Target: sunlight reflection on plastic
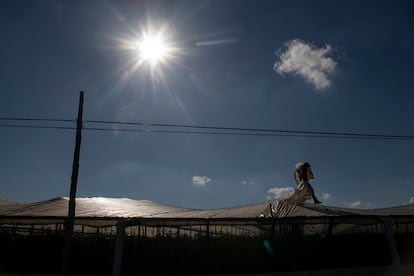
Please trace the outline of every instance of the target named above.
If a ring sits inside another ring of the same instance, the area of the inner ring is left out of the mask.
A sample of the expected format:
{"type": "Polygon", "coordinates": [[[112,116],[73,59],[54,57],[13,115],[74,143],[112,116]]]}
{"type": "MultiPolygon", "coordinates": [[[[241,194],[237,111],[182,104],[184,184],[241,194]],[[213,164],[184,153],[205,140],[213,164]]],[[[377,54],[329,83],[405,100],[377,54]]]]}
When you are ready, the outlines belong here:
{"type": "Polygon", "coordinates": [[[272,256],[275,256],[273,249],[268,240],[264,240],[263,243],[264,246],[268,254],[272,256]]]}

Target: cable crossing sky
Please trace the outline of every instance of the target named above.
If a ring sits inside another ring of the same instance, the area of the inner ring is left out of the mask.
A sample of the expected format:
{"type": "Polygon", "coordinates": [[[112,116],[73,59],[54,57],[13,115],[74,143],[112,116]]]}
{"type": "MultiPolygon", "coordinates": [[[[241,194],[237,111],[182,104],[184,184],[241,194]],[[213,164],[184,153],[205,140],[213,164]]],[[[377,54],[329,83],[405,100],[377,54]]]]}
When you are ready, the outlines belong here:
{"type": "MultiPolygon", "coordinates": [[[[320,131],[273,129],[251,128],[227,127],[199,125],[173,124],[136,122],[107,121],[100,120],[83,120],[83,129],[91,131],[104,131],[108,132],[112,131],[123,132],[179,134],[217,135],[249,136],[268,137],[292,137],[315,138],[348,139],[383,140],[414,141],[414,136],[408,135],[401,135],[381,134],[354,132],[342,132],[320,131]],[[111,125],[111,127],[97,127],[97,125],[111,125]],[[132,127],[141,127],[139,128],[130,128],[132,127]]],[[[0,121],[7,122],[14,122],[14,124],[6,123],[0,123],[0,127],[9,128],[54,129],[59,130],[75,130],[76,126],[58,125],[47,125],[44,123],[76,123],[76,120],[70,119],[44,118],[28,118],[6,117],[0,117],[0,121]],[[36,125],[31,123],[33,122],[42,123],[36,125]],[[19,122],[26,122],[25,125],[19,122]]]]}

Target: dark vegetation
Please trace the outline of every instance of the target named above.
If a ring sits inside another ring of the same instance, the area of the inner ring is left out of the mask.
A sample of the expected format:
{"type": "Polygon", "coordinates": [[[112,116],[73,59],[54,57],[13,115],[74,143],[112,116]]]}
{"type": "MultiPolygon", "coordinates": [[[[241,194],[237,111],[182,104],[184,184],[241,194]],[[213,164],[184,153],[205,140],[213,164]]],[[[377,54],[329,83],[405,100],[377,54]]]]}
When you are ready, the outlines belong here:
{"type": "MultiPolygon", "coordinates": [[[[155,237],[125,236],[122,271],[126,274],[187,274],[260,272],[289,271],[368,266],[381,266],[390,265],[391,261],[384,233],[355,233],[332,235],[305,235],[298,229],[293,228],[292,232],[282,235],[268,235],[252,237],[235,236],[221,237],[210,237],[204,236],[194,237],[160,236],[155,237]]],[[[44,232],[40,234],[28,233],[24,234],[0,229],[0,273],[60,273],[64,237],[61,232],[44,232]]],[[[115,235],[89,234],[75,236],[73,243],[73,254],[70,273],[95,274],[111,274],[115,243],[115,235]]],[[[413,262],[413,252],[414,240],[412,232],[395,236],[403,264],[413,262]]]]}

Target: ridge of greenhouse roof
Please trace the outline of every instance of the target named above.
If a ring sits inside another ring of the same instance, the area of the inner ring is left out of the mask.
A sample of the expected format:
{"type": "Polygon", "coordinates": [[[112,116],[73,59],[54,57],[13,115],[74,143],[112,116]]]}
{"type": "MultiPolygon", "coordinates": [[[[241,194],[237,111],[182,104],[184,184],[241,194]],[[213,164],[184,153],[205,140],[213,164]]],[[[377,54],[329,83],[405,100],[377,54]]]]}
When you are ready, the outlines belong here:
{"type": "MultiPolygon", "coordinates": [[[[248,205],[227,208],[211,209],[196,209],[172,206],[161,204],[147,200],[137,200],[126,198],[89,197],[91,198],[76,198],[76,218],[191,218],[247,218],[270,217],[282,218],[291,217],[311,217],[342,216],[382,216],[395,215],[399,216],[414,215],[414,204],[410,204],[386,208],[376,209],[355,209],[321,205],[308,204],[298,205],[285,202],[276,199],[248,205]]],[[[28,203],[17,203],[5,200],[1,200],[0,205],[0,217],[31,217],[35,218],[48,217],[66,217],[68,213],[68,203],[69,199],[65,197],[59,197],[43,201],[28,203]]]]}

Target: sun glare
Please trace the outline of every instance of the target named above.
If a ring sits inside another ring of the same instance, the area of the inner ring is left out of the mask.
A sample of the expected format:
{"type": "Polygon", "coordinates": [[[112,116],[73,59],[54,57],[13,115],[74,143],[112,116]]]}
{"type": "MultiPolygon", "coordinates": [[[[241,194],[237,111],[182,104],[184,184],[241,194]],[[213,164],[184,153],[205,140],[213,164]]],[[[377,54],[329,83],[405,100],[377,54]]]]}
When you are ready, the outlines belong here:
{"type": "Polygon", "coordinates": [[[167,81],[167,72],[171,69],[173,65],[180,61],[180,56],[181,52],[180,48],[176,42],[174,42],[174,31],[170,29],[168,24],[159,26],[159,28],[147,27],[146,28],[142,27],[141,30],[133,30],[129,37],[117,38],[118,46],[119,48],[127,53],[126,71],[125,76],[138,76],[150,80],[154,89],[161,84],[164,85],[167,81]]]}
{"type": "Polygon", "coordinates": [[[169,25],[163,25],[158,28],[149,27],[143,28],[139,31],[133,31],[133,36],[118,39],[120,49],[129,51],[131,59],[132,69],[136,70],[140,68],[149,68],[152,73],[156,73],[162,70],[161,67],[168,66],[176,60],[179,53],[179,49],[172,39],[174,32],[169,27],[169,25]]]}
{"type": "Polygon", "coordinates": [[[154,65],[161,61],[165,60],[166,57],[168,52],[168,46],[162,40],[160,37],[155,36],[153,37],[146,37],[141,41],[139,42],[138,49],[139,55],[142,60],[147,61],[154,65]]]}

